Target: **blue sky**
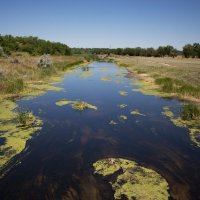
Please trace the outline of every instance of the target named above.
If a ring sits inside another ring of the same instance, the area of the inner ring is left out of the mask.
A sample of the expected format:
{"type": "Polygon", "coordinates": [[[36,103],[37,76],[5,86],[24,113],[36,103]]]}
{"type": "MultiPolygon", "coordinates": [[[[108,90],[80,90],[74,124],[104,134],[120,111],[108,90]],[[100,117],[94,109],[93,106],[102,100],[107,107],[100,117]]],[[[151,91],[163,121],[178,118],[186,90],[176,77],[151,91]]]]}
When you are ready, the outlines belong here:
{"type": "Polygon", "coordinates": [[[187,43],[200,42],[200,0],[53,0],[0,0],[0,35],[9,34],[21,36],[37,36],[44,39],[66,43],[71,47],[109,47],[113,48],[120,47],[156,47],[169,44],[181,49],[182,46],[187,43]]]}

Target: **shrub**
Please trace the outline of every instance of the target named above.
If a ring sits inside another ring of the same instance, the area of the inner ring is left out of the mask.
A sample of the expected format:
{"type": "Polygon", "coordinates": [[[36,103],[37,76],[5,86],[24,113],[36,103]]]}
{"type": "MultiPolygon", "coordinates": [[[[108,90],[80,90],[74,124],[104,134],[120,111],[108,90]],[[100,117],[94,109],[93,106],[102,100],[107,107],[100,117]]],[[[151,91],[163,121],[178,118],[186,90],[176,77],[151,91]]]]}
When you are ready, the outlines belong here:
{"type": "Polygon", "coordinates": [[[5,53],[3,47],[0,46],[0,57],[6,56],[5,55],[5,53]]]}
{"type": "Polygon", "coordinates": [[[17,116],[17,119],[20,125],[21,126],[26,127],[24,126],[28,126],[34,123],[34,117],[32,113],[33,112],[25,111],[20,111],[17,116]]]}
{"type": "Polygon", "coordinates": [[[181,118],[184,120],[192,120],[199,119],[200,117],[200,111],[198,107],[196,105],[192,104],[187,104],[183,106],[181,112],[181,118]]]}
{"type": "Polygon", "coordinates": [[[38,63],[38,66],[44,68],[52,66],[52,64],[53,64],[51,59],[50,56],[51,55],[45,54],[41,56],[38,63]]]}

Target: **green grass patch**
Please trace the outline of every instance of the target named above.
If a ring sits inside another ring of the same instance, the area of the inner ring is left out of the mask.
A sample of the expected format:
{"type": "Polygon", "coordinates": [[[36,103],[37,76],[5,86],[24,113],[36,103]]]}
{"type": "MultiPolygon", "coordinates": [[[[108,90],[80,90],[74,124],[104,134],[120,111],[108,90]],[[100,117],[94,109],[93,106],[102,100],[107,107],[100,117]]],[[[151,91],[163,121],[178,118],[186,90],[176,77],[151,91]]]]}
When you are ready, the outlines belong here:
{"type": "Polygon", "coordinates": [[[5,78],[6,77],[1,77],[0,79],[0,83],[1,93],[17,93],[23,90],[24,88],[24,83],[22,79],[19,79],[11,77],[5,78]]]}
{"type": "Polygon", "coordinates": [[[20,126],[24,127],[32,125],[34,123],[35,119],[32,112],[28,111],[19,111],[17,115],[17,119],[20,125],[20,126]]]}
{"type": "Polygon", "coordinates": [[[196,105],[192,104],[186,104],[182,107],[181,114],[181,118],[184,120],[195,120],[200,119],[200,110],[196,105]]]}
{"type": "Polygon", "coordinates": [[[89,108],[92,109],[97,110],[97,107],[93,105],[87,103],[83,101],[79,101],[75,100],[77,101],[67,100],[63,100],[56,102],[57,107],[58,106],[71,105],[73,109],[79,110],[82,111],[89,108]]]}
{"type": "Polygon", "coordinates": [[[161,90],[164,92],[169,93],[176,93],[185,96],[191,96],[196,98],[200,98],[200,87],[195,87],[184,82],[180,80],[174,79],[167,77],[165,78],[157,78],[155,79],[155,83],[161,86],[161,90]]]}

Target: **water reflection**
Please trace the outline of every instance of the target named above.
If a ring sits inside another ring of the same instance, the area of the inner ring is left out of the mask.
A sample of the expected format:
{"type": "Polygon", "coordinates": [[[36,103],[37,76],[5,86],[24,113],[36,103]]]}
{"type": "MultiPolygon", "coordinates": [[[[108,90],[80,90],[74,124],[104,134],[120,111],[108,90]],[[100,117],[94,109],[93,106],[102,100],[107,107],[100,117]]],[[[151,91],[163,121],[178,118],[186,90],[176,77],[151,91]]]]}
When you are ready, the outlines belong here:
{"type": "Polygon", "coordinates": [[[40,134],[28,142],[26,151],[16,157],[13,161],[21,159],[21,163],[13,168],[0,182],[0,199],[7,199],[87,199],[113,199],[114,192],[109,184],[99,176],[93,174],[92,164],[101,158],[119,157],[137,161],[141,165],[152,168],[163,176],[168,182],[170,186],[170,193],[173,198],[182,199],[196,199],[200,198],[200,159],[199,161],[200,151],[192,145],[186,129],[178,128],[161,114],[163,106],[168,106],[177,108],[177,113],[181,105],[175,100],[162,99],[154,96],[146,96],[140,93],[131,91],[137,86],[124,87],[130,85],[131,81],[128,76],[121,76],[127,72],[111,63],[93,63],[85,69],[81,68],[67,75],[62,83],[58,84],[65,88],[65,91],[50,91],[46,94],[31,100],[23,100],[18,102],[20,106],[33,110],[34,114],[37,115],[44,120],[44,126],[40,134]],[[63,99],[76,100],[82,100],[97,106],[98,110],[87,109],[82,112],[75,110],[69,106],[58,107],[54,103],[63,99]],[[146,116],[138,115],[131,115],[132,110],[137,110],[146,116]],[[93,75],[82,78],[80,76],[81,74],[89,72],[93,75]],[[124,91],[129,92],[127,96],[119,95],[119,91],[124,91]],[[111,81],[102,81],[101,77],[111,77],[111,81]],[[118,106],[122,104],[128,105],[122,109],[118,106]],[[117,121],[116,125],[110,124],[111,120],[117,121]],[[126,120],[119,118],[119,116],[127,116],[126,120]]]}

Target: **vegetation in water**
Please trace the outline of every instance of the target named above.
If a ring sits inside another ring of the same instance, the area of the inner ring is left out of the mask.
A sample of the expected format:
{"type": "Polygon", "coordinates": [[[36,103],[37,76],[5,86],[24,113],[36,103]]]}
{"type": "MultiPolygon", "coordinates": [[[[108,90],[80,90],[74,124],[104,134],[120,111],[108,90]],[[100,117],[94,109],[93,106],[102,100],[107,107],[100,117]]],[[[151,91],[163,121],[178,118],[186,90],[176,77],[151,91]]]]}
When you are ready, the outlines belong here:
{"type": "Polygon", "coordinates": [[[35,117],[34,117],[32,112],[28,111],[19,111],[17,115],[17,119],[20,125],[20,126],[27,127],[25,126],[29,126],[33,124],[34,124],[35,120],[35,117]]]}
{"type": "Polygon", "coordinates": [[[164,106],[166,107],[163,107],[164,112],[163,110],[162,114],[170,118],[173,118],[174,116],[174,114],[171,110],[170,112],[170,108],[168,106],[164,106]]]}
{"type": "Polygon", "coordinates": [[[72,108],[79,110],[81,110],[81,111],[89,108],[92,109],[97,110],[97,107],[93,105],[87,103],[83,101],[76,101],[72,104],[72,108]]]}
{"type": "Polygon", "coordinates": [[[81,66],[81,70],[84,72],[87,72],[91,69],[87,66],[83,66],[82,68],[81,66]]]}
{"type": "Polygon", "coordinates": [[[82,73],[82,75],[81,73],[79,77],[82,78],[87,78],[92,76],[92,73],[82,73]]]}
{"type": "Polygon", "coordinates": [[[109,182],[112,186],[113,190],[116,191],[114,195],[115,199],[122,199],[123,196],[127,199],[155,199],[168,199],[169,195],[168,191],[169,187],[165,179],[156,172],[155,171],[138,165],[136,162],[124,159],[118,158],[108,158],[106,159],[100,160],[94,163],[93,166],[95,170],[95,173],[99,174],[105,177],[109,182]],[[109,175],[113,174],[117,174],[116,178],[111,180],[109,179],[109,175]]]}
{"type": "Polygon", "coordinates": [[[119,118],[119,119],[123,120],[127,120],[128,118],[128,117],[124,115],[120,115],[119,118]]]}
{"type": "Polygon", "coordinates": [[[57,102],[56,101],[56,105],[60,106],[67,105],[71,105],[72,107],[72,108],[83,111],[84,110],[89,108],[92,109],[97,110],[97,107],[93,105],[87,103],[83,101],[79,101],[75,100],[77,101],[67,100],[62,100],[57,102]]]}
{"type": "Polygon", "coordinates": [[[184,120],[200,120],[200,110],[197,105],[191,104],[186,104],[182,107],[181,114],[181,118],[184,120]]]}
{"type": "Polygon", "coordinates": [[[128,92],[123,91],[119,91],[118,93],[123,96],[128,96],[128,92]]]}
{"type": "Polygon", "coordinates": [[[180,117],[176,117],[172,111],[171,111],[169,107],[164,107],[163,110],[162,114],[170,118],[170,119],[176,126],[186,128],[188,129],[191,140],[198,146],[200,147],[200,123],[199,116],[196,116],[196,108],[189,104],[190,105],[184,105],[181,112],[180,117]],[[194,114],[195,112],[195,116],[194,114]]]}
{"type": "Polygon", "coordinates": [[[118,123],[113,120],[112,120],[108,123],[112,125],[117,125],[118,123]]]}
{"type": "Polygon", "coordinates": [[[177,93],[183,96],[190,96],[198,98],[200,98],[200,87],[195,87],[180,80],[174,79],[167,77],[163,78],[157,78],[155,81],[155,83],[161,86],[161,90],[164,92],[169,93],[177,93]]]}
{"type": "Polygon", "coordinates": [[[32,134],[33,134],[41,129],[42,121],[31,114],[33,113],[27,112],[21,112],[19,113],[12,111],[17,108],[17,105],[13,102],[9,100],[3,100],[5,101],[0,101],[0,127],[1,133],[0,138],[4,139],[5,140],[3,144],[1,144],[0,149],[0,169],[4,165],[16,155],[22,151],[25,147],[26,143],[27,140],[32,138],[32,134]]]}
{"type": "Polygon", "coordinates": [[[145,116],[145,115],[141,113],[136,109],[136,110],[131,111],[130,114],[133,115],[138,115],[145,116]]]}
{"type": "Polygon", "coordinates": [[[120,108],[124,108],[128,106],[127,104],[119,104],[118,107],[120,108]]]}
{"type": "Polygon", "coordinates": [[[99,80],[106,81],[111,81],[112,79],[113,78],[106,76],[108,77],[103,77],[99,80]]]}

